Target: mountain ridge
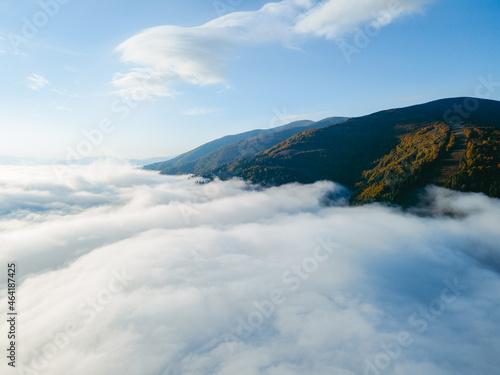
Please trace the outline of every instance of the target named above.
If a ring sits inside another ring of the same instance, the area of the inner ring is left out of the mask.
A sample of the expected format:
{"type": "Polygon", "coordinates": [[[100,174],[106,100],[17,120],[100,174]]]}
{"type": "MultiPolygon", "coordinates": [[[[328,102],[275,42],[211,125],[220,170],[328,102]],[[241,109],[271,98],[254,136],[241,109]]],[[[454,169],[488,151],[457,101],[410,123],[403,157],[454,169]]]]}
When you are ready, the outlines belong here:
{"type": "MultiPolygon", "coordinates": [[[[319,124],[316,126],[323,126],[331,123],[343,121],[347,119],[346,117],[330,117],[316,122],[309,120],[303,120],[295,121],[276,127],[268,129],[256,129],[240,133],[221,137],[197,147],[178,156],[168,160],[144,166],[143,169],[148,170],[154,170],[163,171],[169,168],[178,168],[171,171],[183,170],[182,166],[189,168],[191,163],[225,146],[228,146],[234,143],[261,136],[272,133],[274,134],[299,128],[305,128],[314,124],[319,124]]],[[[183,173],[194,173],[189,171],[183,171],[183,173]]],[[[177,174],[177,172],[173,172],[168,174],[177,174]]]]}
{"type": "Polygon", "coordinates": [[[462,177],[453,183],[448,181],[439,185],[455,189],[468,191],[465,186],[476,186],[470,191],[480,191],[492,196],[500,196],[497,187],[500,171],[494,164],[500,156],[494,153],[498,150],[496,129],[500,128],[500,102],[484,99],[458,97],[444,99],[402,108],[394,108],[347,120],[337,125],[305,131],[295,135],[283,142],[253,156],[220,167],[204,177],[218,177],[223,179],[239,177],[254,183],[265,185],[279,185],[291,182],[310,183],[320,180],[331,180],[342,184],[354,192],[353,203],[364,203],[372,201],[398,202],[408,189],[412,189],[425,183],[436,183],[435,164],[444,156],[451,137],[453,124],[462,124],[464,131],[472,132],[478,136],[467,138],[467,146],[471,151],[455,163],[462,177]],[[486,173],[493,187],[484,186],[480,181],[470,181],[469,173],[478,175],[486,173]],[[483,152],[488,152],[491,164],[481,160],[483,152]],[[469,160],[474,152],[478,155],[475,160],[469,160]],[[427,143],[428,138],[436,136],[432,143],[427,143]],[[468,166],[474,169],[466,172],[462,169],[468,166]],[[484,142],[488,143],[483,150],[479,146],[484,142]],[[489,128],[489,138],[483,139],[489,128]]]}
{"type": "Polygon", "coordinates": [[[379,111],[363,116],[351,118],[328,118],[315,123],[308,121],[293,123],[256,135],[257,130],[220,138],[172,159],[167,167],[161,170],[161,174],[192,174],[210,179],[219,178],[223,180],[236,177],[265,186],[275,186],[293,182],[304,183],[313,183],[320,180],[329,180],[342,184],[352,192],[351,203],[387,202],[405,205],[414,204],[420,190],[429,183],[455,190],[481,192],[493,197],[500,197],[500,101],[467,97],[441,99],[410,106],[379,111]]]}
{"type": "Polygon", "coordinates": [[[168,174],[172,175],[179,174],[187,174],[206,175],[222,165],[230,163],[240,159],[254,155],[261,151],[265,150],[287,139],[296,134],[312,128],[318,128],[342,122],[347,118],[337,117],[331,117],[316,122],[308,121],[303,124],[291,123],[294,126],[282,126],[275,128],[271,131],[249,138],[234,142],[219,148],[191,162],[166,168],[161,171],[162,174],[168,174]]]}

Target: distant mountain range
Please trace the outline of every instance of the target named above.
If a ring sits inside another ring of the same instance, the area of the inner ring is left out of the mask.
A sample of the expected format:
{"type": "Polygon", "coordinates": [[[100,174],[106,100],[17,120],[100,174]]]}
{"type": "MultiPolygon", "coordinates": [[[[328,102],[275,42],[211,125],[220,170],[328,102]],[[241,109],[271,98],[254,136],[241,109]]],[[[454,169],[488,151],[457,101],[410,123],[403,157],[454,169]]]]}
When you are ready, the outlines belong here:
{"type": "Polygon", "coordinates": [[[259,134],[254,131],[221,138],[171,160],[144,168],[161,170],[163,174],[177,174],[192,173],[204,177],[225,179],[236,177],[264,185],[279,185],[291,182],[311,183],[320,180],[331,180],[342,184],[353,191],[352,204],[379,201],[412,204],[418,190],[428,184],[434,184],[456,190],[482,192],[493,197],[500,197],[500,102],[489,100],[463,97],[439,100],[410,107],[386,110],[358,118],[330,118],[315,123],[309,122],[292,123],[281,129],[259,134]]]}
{"type": "Polygon", "coordinates": [[[308,120],[295,121],[288,124],[273,128],[267,129],[257,129],[233,135],[229,135],[204,144],[194,149],[169,160],[145,166],[144,169],[149,170],[157,170],[164,174],[194,174],[201,175],[209,173],[214,169],[220,166],[237,160],[246,157],[254,155],[259,152],[267,149],[296,134],[309,129],[322,127],[348,119],[344,117],[333,117],[316,122],[308,120]]]}

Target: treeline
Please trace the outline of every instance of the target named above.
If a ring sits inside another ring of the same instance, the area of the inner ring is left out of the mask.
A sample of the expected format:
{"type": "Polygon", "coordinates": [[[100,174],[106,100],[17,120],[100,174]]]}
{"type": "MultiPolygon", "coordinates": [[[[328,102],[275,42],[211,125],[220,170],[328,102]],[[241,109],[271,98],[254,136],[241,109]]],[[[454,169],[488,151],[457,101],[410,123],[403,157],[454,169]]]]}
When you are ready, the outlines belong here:
{"type": "Polygon", "coordinates": [[[445,185],[448,188],[463,191],[482,192],[494,197],[500,198],[500,131],[492,128],[483,128],[470,126],[464,131],[468,141],[466,154],[461,163],[461,168],[459,172],[450,177],[445,185]]]}
{"type": "Polygon", "coordinates": [[[353,203],[357,204],[378,201],[386,201],[393,202],[398,199],[403,189],[417,183],[423,170],[436,161],[443,149],[450,148],[455,140],[448,136],[450,129],[446,124],[437,122],[400,136],[400,142],[389,154],[374,162],[375,168],[363,172],[363,180],[356,185],[358,193],[353,198],[353,203]]]}

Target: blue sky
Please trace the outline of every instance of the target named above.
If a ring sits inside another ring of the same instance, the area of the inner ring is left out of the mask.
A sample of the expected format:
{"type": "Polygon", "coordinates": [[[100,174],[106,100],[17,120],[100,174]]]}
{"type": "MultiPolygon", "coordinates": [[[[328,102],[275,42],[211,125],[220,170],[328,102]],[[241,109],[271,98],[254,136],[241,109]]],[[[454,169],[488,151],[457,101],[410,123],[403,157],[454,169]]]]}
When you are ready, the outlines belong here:
{"type": "MultiPolygon", "coordinates": [[[[483,79],[500,83],[500,2],[493,0],[471,1],[443,0],[287,0],[274,2],[243,0],[100,1],[52,0],[23,2],[0,1],[1,120],[0,155],[66,158],[70,149],[82,156],[112,155],[135,158],[178,154],[214,138],[256,128],[266,128],[305,118],[316,120],[330,116],[358,116],[378,110],[409,105],[451,96],[476,96],[476,89],[483,79]],[[346,57],[346,45],[354,52],[346,57]]],[[[491,91],[482,91],[481,96],[500,100],[500,88],[497,84],[491,91]]]]}

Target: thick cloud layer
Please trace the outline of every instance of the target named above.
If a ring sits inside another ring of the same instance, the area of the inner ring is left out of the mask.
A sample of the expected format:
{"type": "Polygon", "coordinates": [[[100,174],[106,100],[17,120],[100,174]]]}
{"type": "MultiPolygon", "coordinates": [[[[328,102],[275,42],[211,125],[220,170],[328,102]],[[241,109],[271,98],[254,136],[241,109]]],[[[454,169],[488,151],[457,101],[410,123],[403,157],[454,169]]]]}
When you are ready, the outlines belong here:
{"type": "MultiPolygon", "coordinates": [[[[313,374],[492,374],[499,368],[498,349],[500,345],[500,249],[500,201],[475,194],[462,194],[436,188],[428,189],[428,206],[416,214],[378,205],[351,207],[342,205],[345,189],[330,182],[259,189],[238,181],[201,183],[196,179],[160,175],[127,167],[102,164],[76,167],[59,179],[51,167],[0,167],[0,225],[1,265],[15,259],[19,269],[18,310],[18,368],[10,373],[63,375],[254,374],[278,375],[313,374]]],[[[7,306],[5,283],[2,279],[0,306],[7,306]]],[[[2,337],[6,337],[6,324],[1,324],[2,337]]],[[[5,357],[0,365],[6,370],[5,357]]]]}

